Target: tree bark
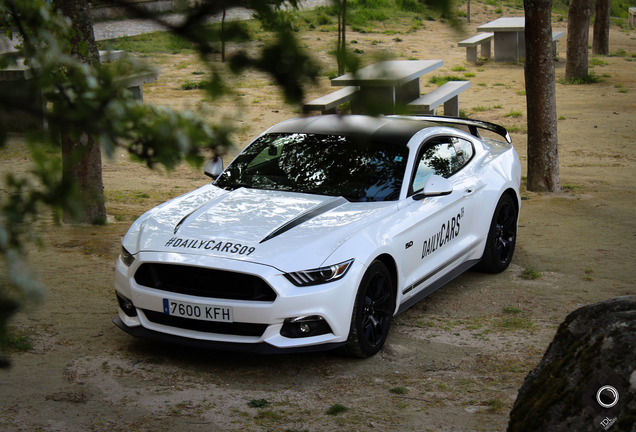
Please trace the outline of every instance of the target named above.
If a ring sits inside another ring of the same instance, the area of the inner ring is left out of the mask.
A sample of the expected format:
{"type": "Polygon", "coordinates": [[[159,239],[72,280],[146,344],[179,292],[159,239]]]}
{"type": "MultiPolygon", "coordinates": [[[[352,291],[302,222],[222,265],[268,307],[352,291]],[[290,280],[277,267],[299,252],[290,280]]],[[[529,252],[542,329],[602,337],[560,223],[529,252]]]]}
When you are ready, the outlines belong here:
{"type": "Polygon", "coordinates": [[[588,74],[588,53],[589,31],[590,20],[592,5],[592,0],[571,0],[569,6],[567,33],[568,33],[567,40],[566,65],[565,79],[568,81],[575,79],[585,79],[588,74]]]}
{"type": "Polygon", "coordinates": [[[225,56],[225,27],[226,11],[226,7],[223,7],[223,10],[221,24],[221,52],[222,62],[224,63],[226,59],[225,56]]]}
{"type": "Polygon", "coordinates": [[[552,0],[524,0],[525,18],[525,41],[526,47],[525,80],[527,104],[528,139],[527,146],[527,189],[531,191],[542,191],[555,192],[560,190],[560,179],[558,151],[554,57],[552,47],[552,31],[551,20],[552,0]]]}
{"type": "Polygon", "coordinates": [[[595,14],[593,30],[593,38],[592,53],[596,55],[609,55],[609,40],[610,18],[610,6],[611,0],[596,0],[595,5],[595,14]]]}
{"type": "MultiPolygon", "coordinates": [[[[63,177],[71,181],[78,186],[80,202],[82,209],[79,223],[105,223],[106,215],[102,174],[101,147],[92,136],[81,130],[62,130],[63,177]]],[[[71,54],[84,62],[98,67],[100,62],[98,49],[94,37],[93,24],[89,8],[88,0],[56,0],[55,4],[72,22],[73,31],[71,39],[71,54]]],[[[64,222],[70,222],[70,215],[64,214],[64,222]]]]}
{"type": "Polygon", "coordinates": [[[346,0],[337,0],[338,10],[338,30],[337,53],[338,74],[343,75],[346,71],[346,13],[347,5],[346,0]]]}

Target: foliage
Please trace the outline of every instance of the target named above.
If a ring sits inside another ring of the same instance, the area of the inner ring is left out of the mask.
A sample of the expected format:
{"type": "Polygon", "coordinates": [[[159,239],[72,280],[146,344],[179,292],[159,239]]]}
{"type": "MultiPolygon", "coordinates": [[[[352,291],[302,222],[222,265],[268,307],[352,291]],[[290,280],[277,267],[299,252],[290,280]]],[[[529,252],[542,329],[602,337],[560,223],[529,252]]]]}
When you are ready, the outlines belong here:
{"type": "Polygon", "coordinates": [[[613,17],[628,18],[628,11],[629,7],[633,7],[636,6],[636,0],[612,0],[610,3],[610,16],[613,17]]]}
{"type": "MultiPolygon", "coordinates": [[[[73,30],[69,19],[56,12],[49,0],[7,0],[0,3],[0,25],[6,36],[20,38],[20,52],[0,57],[0,69],[17,65],[21,57],[31,69],[33,79],[28,80],[31,89],[55,102],[53,110],[48,113],[49,130],[31,131],[26,135],[34,164],[30,175],[23,178],[10,174],[5,178],[0,201],[0,254],[3,273],[0,283],[0,349],[6,348],[9,340],[8,320],[22,305],[41,299],[44,288],[27,264],[24,247],[29,242],[37,240],[32,233],[32,226],[45,208],[51,209],[55,220],[59,221],[62,212],[80,214],[77,186],[62,177],[60,157],[43,153],[43,148],[51,146],[61,152],[60,132],[64,131],[79,139],[83,138],[80,131],[98,139],[107,155],[113,155],[116,149],[124,149],[135,159],[151,167],[160,165],[170,169],[183,161],[200,165],[206,157],[216,157],[232,145],[228,123],[208,124],[191,112],[179,112],[145,104],[133,97],[126,84],[126,77],[150,71],[146,65],[132,60],[94,67],[80,62],[70,54],[73,30]]],[[[281,9],[282,0],[243,0],[233,4],[253,10],[263,26],[274,34],[257,55],[240,51],[230,59],[231,70],[236,73],[252,68],[268,73],[280,86],[288,102],[297,103],[302,100],[305,86],[315,80],[318,70],[314,61],[300,49],[287,16],[281,9]]],[[[221,11],[223,6],[212,0],[203,0],[190,10],[183,24],[173,25],[131,4],[123,3],[134,16],[150,18],[160,22],[174,35],[166,38],[172,49],[195,49],[205,61],[216,48],[221,37],[219,26],[205,26],[205,19],[221,11]]],[[[206,89],[212,97],[222,96],[227,90],[222,71],[215,65],[208,62],[210,79],[206,89]]],[[[224,31],[225,38],[244,40],[250,37],[242,25],[230,25],[224,31]]],[[[13,109],[17,106],[0,91],[0,109],[13,109]]],[[[0,150],[6,146],[8,125],[0,125],[0,150]]],[[[25,103],[16,107],[37,114],[41,108],[25,103]]],[[[295,0],[286,2],[297,7],[295,0]]],[[[3,367],[8,363],[0,358],[3,367]]]]}

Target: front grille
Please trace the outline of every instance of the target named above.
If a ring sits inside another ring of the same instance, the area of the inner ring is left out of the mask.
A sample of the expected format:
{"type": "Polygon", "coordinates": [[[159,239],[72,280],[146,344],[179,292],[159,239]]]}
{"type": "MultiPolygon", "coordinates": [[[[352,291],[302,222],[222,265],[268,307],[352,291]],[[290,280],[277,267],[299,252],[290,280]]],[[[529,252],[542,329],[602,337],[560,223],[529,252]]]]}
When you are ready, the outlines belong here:
{"type": "Polygon", "coordinates": [[[257,276],[220,270],[189,266],[168,264],[145,263],[140,266],[135,275],[135,281],[140,285],[165,291],[182,294],[208,298],[255,301],[266,301],[273,302],[276,298],[276,293],[266,282],[257,276]]]}
{"type": "Polygon", "coordinates": [[[148,320],[154,323],[172,327],[208,333],[212,333],[242,336],[249,336],[260,337],[266,330],[268,324],[236,323],[229,323],[205,321],[172,316],[160,312],[142,309],[148,320]]]}

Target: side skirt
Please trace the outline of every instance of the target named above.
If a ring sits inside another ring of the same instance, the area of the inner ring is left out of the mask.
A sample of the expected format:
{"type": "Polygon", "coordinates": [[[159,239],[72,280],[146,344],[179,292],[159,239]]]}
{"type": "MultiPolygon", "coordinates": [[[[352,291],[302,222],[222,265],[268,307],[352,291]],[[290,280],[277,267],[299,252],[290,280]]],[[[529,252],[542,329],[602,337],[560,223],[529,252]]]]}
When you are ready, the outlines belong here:
{"type": "Polygon", "coordinates": [[[468,270],[480,261],[478,258],[474,260],[470,260],[465,262],[421,291],[400,305],[400,307],[396,315],[400,314],[421,300],[434,292],[468,270]]]}

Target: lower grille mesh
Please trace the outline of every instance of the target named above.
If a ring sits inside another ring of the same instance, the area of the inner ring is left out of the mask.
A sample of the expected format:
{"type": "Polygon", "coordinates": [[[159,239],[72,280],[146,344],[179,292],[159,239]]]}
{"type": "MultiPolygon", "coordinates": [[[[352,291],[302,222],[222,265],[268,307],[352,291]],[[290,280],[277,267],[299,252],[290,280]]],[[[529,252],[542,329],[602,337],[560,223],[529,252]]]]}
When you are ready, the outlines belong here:
{"type": "Polygon", "coordinates": [[[214,269],[171,264],[145,263],[140,266],[135,275],[135,281],[140,285],[169,292],[208,298],[255,301],[264,301],[273,302],[276,298],[276,293],[266,282],[257,276],[214,269]]]}
{"type": "Polygon", "coordinates": [[[183,329],[209,333],[226,334],[240,336],[248,336],[261,337],[267,327],[267,324],[237,323],[212,322],[185,318],[167,315],[161,312],[146,310],[143,311],[148,320],[154,323],[183,329]]]}

